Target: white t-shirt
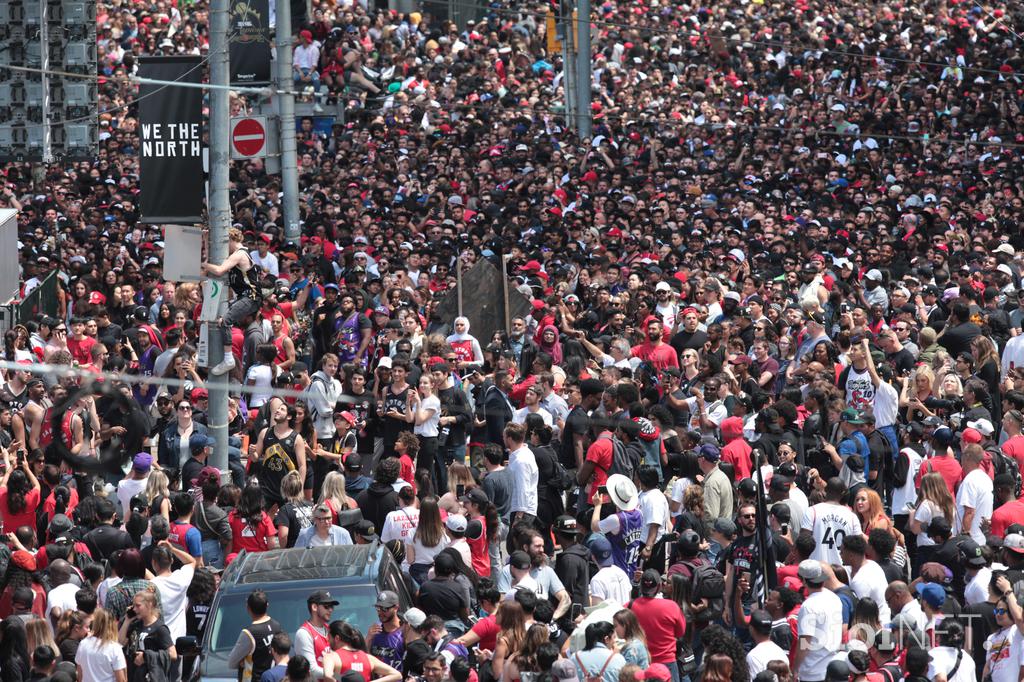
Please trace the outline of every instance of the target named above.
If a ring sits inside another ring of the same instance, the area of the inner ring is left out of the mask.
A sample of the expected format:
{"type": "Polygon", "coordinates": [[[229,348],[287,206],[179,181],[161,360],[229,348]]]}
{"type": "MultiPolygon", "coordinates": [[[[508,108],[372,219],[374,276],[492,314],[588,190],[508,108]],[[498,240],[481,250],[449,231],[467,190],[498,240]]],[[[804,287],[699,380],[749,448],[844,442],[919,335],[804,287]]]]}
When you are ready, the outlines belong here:
{"type": "Polygon", "coordinates": [[[60,608],[61,612],[77,610],[77,603],[75,597],[76,593],[81,588],[71,583],[65,583],[50,590],[47,595],[46,613],[48,617],[53,608],[60,608]]]}
{"type": "Polygon", "coordinates": [[[631,583],[626,573],[616,565],[612,564],[600,569],[590,580],[590,593],[592,598],[598,601],[611,600],[621,605],[630,603],[631,583]]]}
{"type": "Polygon", "coordinates": [[[881,381],[875,390],[873,402],[873,411],[876,421],[876,428],[880,428],[894,425],[897,418],[899,396],[895,388],[883,381],[881,381]]]}
{"type": "Polygon", "coordinates": [[[414,434],[426,437],[437,437],[439,434],[439,424],[441,407],[439,398],[435,395],[431,395],[426,398],[422,399],[419,405],[419,410],[426,411],[432,410],[433,412],[431,416],[421,424],[414,425],[414,434]]]}
{"type": "Polygon", "coordinates": [[[875,562],[867,558],[850,582],[850,586],[858,598],[871,597],[878,606],[880,623],[885,627],[891,620],[891,613],[884,596],[888,583],[883,569],[875,562]]]}
{"type": "Polygon", "coordinates": [[[958,489],[956,498],[957,510],[957,517],[954,530],[955,535],[960,533],[962,529],[968,531],[972,539],[981,545],[986,544],[986,537],[981,528],[982,519],[991,519],[993,508],[993,482],[982,469],[978,468],[969,473],[963,480],[958,489]],[[970,529],[963,529],[962,525],[965,507],[971,507],[974,511],[970,529]]]}
{"type": "Polygon", "coordinates": [[[440,541],[435,547],[428,547],[423,545],[421,541],[410,536],[410,540],[407,544],[412,547],[414,555],[414,563],[428,565],[432,564],[435,556],[450,545],[450,540],[446,534],[443,534],[440,541]]]}
{"type": "Polygon", "coordinates": [[[971,605],[981,603],[987,601],[989,594],[989,585],[992,574],[992,569],[988,567],[981,567],[974,577],[968,582],[965,588],[965,597],[966,605],[971,605]]]}
{"type": "Polygon", "coordinates": [[[788,653],[771,640],[766,640],[753,647],[746,657],[749,673],[751,679],[759,673],[767,669],[768,664],[773,661],[778,661],[789,662],[788,653]]]}
{"type": "Polygon", "coordinates": [[[660,525],[655,540],[660,540],[671,526],[671,518],[667,499],[660,490],[653,489],[639,493],[639,507],[644,519],[645,528],[643,535],[645,543],[647,536],[647,527],[654,522],[660,525]]]}
{"type": "MultiPolygon", "coordinates": [[[[514,423],[521,424],[525,424],[527,416],[533,413],[526,407],[514,411],[512,421],[514,423]]],[[[543,407],[539,407],[536,413],[543,419],[545,425],[554,428],[554,421],[550,412],[543,407]]]]}
{"type": "Polygon", "coordinates": [[[992,682],[1018,682],[1022,660],[1024,636],[1016,626],[1011,625],[994,633],[987,638],[984,644],[985,654],[992,682]]]}
{"type": "Polygon", "coordinates": [[[928,526],[931,520],[937,516],[944,516],[941,510],[930,500],[923,500],[915,512],[915,518],[921,525],[921,532],[917,534],[917,546],[934,546],[935,542],[928,536],[927,531],[928,526]]]}
{"type": "Polygon", "coordinates": [[[976,682],[976,670],[974,660],[967,652],[963,651],[959,665],[957,667],[957,660],[960,650],[944,646],[940,646],[930,649],[931,659],[927,674],[928,678],[933,679],[940,674],[946,677],[947,682],[976,682]],[[955,674],[951,677],[949,673],[953,671],[956,666],[955,674]]]}
{"type": "Polygon", "coordinates": [[[685,510],[682,506],[686,489],[694,483],[690,478],[684,477],[680,477],[673,480],[671,487],[670,497],[671,501],[680,505],[678,511],[672,513],[673,518],[678,517],[685,510]]]}
{"type": "Polygon", "coordinates": [[[381,542],[385,543],[394,540],[400,540],[404,543],[410,542],[418,525],[419,517],[419,509],[413,506],[387,513],[380,535],[381,542]]]}
{"type": "Polygon", "coordinates": [[[172,640],[185,636],[186,632],[186,613],[188,602],[186,592],[193,579],[194,573],[194,564],[187,564],[167,575],[153,577],[152,581],[157,587],[161,598],[163,619],[169,630],[172,640]]]}
{"type": "Polygon", "coordinates": [[[75,659],[82,672],[81,678],[82,682],[109,682],[114,679],[116,671],[126,669],[126,663],[122,648],[116,641],[103,644],[95,636],[89,636],[81,641],[75,659]]]}
{"type": "Polygon", "coordinates": [[[843,539],[849,535],[862,533],[861,525],[858,518],[852,510],[843,505],[827,502],[819,503],[808,509],[803,518],[801,528],[812,531],[816,544],[810,558],[817,561],[826,561],[831,564],[842,564],[840,553],[843,539]]]}
{"type": "MultiPolygon", "coordinates": [[[[804,602],[797,615],[797,637],[809,637],[811,642],[797,672],[797,678],[801,680],[817,681],[825,679],[827,666],[842,645],[842,629],[843,623],[842,604],[838,596],[829,590],[824,589],[810,595],[804,602]]],[[[798,643],[798,647],[806,645],[798,643]]]]}
{"type": "Polygon", "coordinates": [[[246,375],[246,382],[251,381],[254,389],[262,389],[253,391],[248,403],[251,408],[257,408],[262,406],[270,397],[275,372],[274,365],[266,365],[258,364],[250,367],[246,375]]]}
{"type": "Polygon", "coordinates": [[[130,508],[130,502],[131,498],[143,492],[148,484],[148,477],[139,479],[124,478],[118,484],[116,494],[117,499],[120,504],[122,518],[127,519],[130,508]]]}
{"type": "Polygon", "coordinates": [[[265,257],[260,257],[258,250],[252,250],[249,255],[253,262],[261,267],[265,271],[276,278],[279,274],[279,263],[276,255],[269,251],[265,257]]]}

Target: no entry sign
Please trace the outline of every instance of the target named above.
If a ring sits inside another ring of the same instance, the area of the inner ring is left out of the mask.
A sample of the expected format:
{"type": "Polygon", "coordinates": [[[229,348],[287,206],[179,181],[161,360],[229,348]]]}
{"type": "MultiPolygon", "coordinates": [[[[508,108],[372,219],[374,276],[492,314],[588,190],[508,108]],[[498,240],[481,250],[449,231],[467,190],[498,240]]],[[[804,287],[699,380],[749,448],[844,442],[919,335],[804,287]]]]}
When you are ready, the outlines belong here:
{"type": "Polygon", "coordinates": [[[266,156],[267,131],[266,124],[266,118],[261,116],[232,119],[231,138],[233,159],[262,158],[266,156]]]}

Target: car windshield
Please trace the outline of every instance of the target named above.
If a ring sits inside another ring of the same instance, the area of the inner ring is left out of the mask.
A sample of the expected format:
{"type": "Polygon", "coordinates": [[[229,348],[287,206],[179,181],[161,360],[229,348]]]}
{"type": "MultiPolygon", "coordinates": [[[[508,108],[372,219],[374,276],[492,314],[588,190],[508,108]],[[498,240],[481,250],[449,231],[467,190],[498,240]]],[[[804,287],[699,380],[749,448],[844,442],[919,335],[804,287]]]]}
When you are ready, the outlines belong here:
{"type": "MultiPolygon", "coordinates": [[[[251,623],[246,607],[247,592],[238,592],[221,596],[215,612],[211,616],[205,653],[206,657],[205,677],[235,677],[238,671],[230,671],[227,666],[227,657],[235,643],[241,630],[251,623]]],[[[361,632],[366,632],[370,625],[376,621],[375,603],[377,594],[376,588],[369,585],[347,586],[318,585],[316,589],[328,589],[334,598],[340,602],[332,614],[332,620],[343,620],[353,625],[361,632]]],[[[311,589],[307,587],[298,589],[281,589],[266,587],[270,606],[270,615],[280,623],[284,631],[292,637],[308,617],[306,601],[311,589]]]]}

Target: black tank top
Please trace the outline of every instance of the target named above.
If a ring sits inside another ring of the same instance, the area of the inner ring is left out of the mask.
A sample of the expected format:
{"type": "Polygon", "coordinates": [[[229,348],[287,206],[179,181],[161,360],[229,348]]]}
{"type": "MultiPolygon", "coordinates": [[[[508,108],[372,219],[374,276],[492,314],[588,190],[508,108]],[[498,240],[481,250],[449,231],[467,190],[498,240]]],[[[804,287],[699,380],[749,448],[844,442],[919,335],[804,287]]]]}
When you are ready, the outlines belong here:
{"type": "Polygon", "coordinates": [[[281,625],[273,618],[268,621],[256,624],[250,624],[246,629],[254,639],[255,645],[254,650],[250,657],[251,661],[251,669],[249,662],[241,669],[239,677],[240,682],[258,681],[264,673],[274,665],[271,644],[274,635],[282,631],[281,625]]]}
{"type": "Polygon", "coordinates": [[[251,257],[246,251],[246,257],[250,262],[250,268],[244,272],[237,266],[231,268],[228,272],[228,285],[234,293],[237,298],[248,298],[255,301],[260,302],[262,298],[259,292],[259,283],[257,277],[259,269],[252,261],[251,257]]]}
{"type": "Polygon", "coordinates": [[[298,434],[293,429],[285,438],[278,438],[271,426],[264,437],[261,467],[259,479],[266,500],[280,504],[284,501],[280,491],[280,485],[286,475],[291,471],[297,469],[297,463],[295,453],[295,444],[298,434]]]}

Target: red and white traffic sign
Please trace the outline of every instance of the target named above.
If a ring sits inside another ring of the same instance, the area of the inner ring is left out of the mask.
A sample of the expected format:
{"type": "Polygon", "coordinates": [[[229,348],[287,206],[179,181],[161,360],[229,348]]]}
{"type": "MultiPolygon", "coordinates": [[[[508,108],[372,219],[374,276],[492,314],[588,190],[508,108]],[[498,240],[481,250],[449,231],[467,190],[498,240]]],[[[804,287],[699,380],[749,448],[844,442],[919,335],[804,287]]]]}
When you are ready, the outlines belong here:
{"type": "Polygon", "coordinates": [[[236,118],[232,119],[231,135],[232,151],[232,159],[262,158],[266,156],[267,138],[266,118],[262,116],[251,116],[253,117],[236,118]]]}

